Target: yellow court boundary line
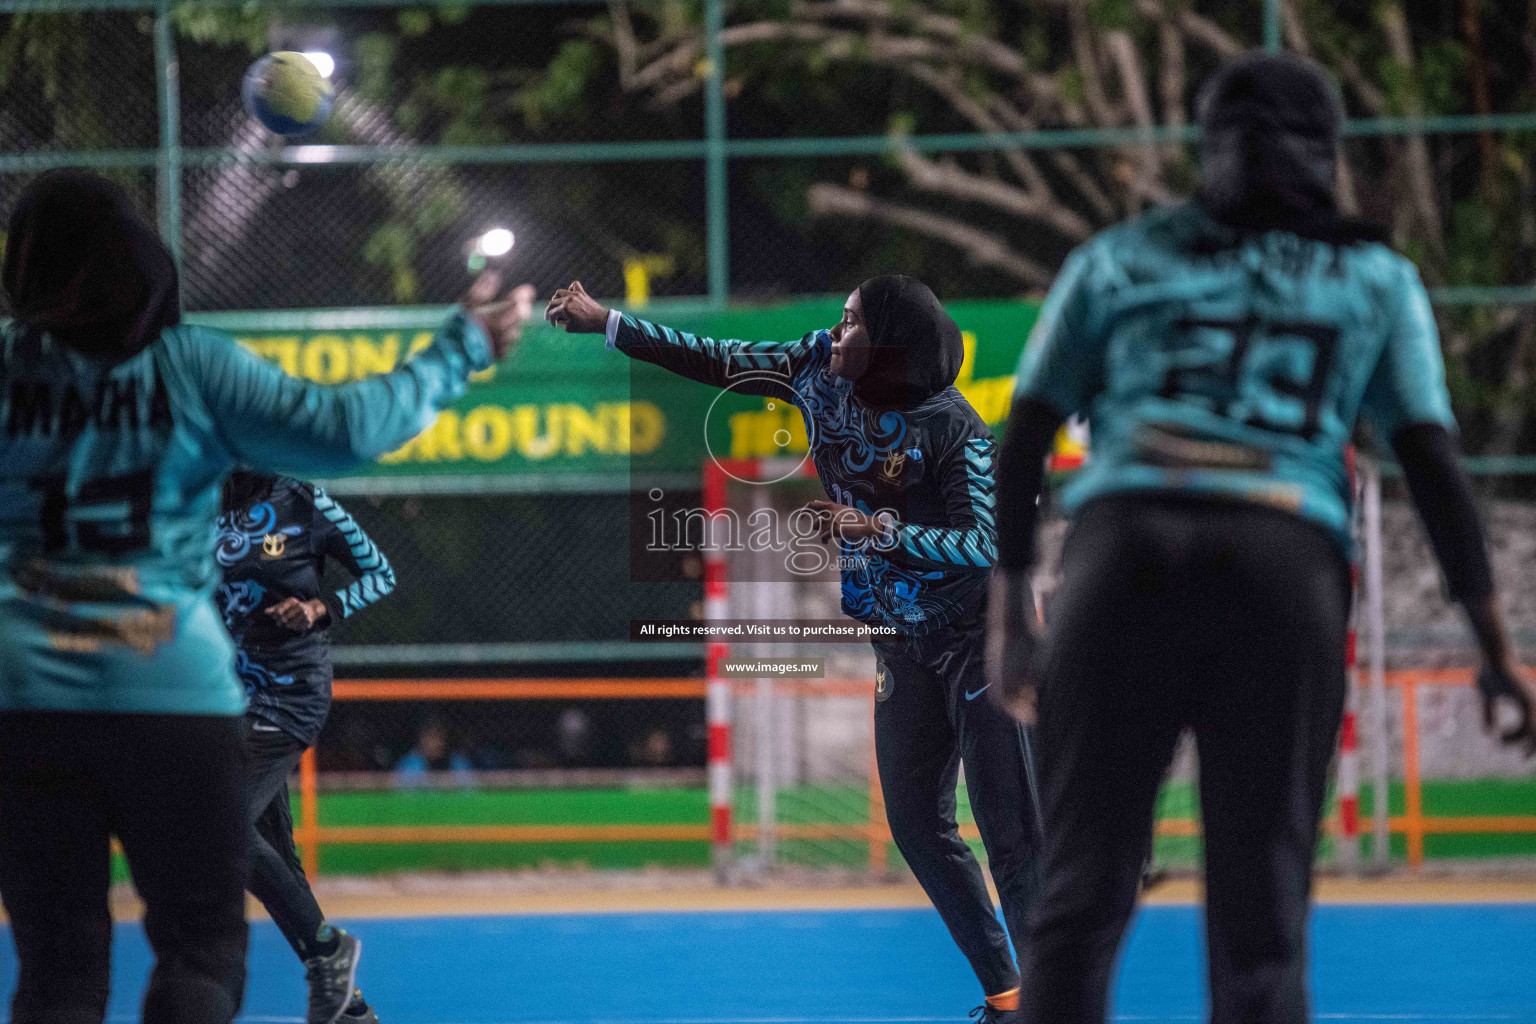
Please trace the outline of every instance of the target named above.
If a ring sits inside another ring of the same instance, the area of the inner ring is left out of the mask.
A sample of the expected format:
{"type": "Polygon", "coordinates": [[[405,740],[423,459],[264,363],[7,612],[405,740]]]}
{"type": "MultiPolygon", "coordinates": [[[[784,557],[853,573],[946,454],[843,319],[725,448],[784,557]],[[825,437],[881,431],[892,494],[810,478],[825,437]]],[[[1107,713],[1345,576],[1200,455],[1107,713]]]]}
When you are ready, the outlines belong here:
{"type": "MultiPolygon", "coordinates": [[[[581,914],[925,909],[930,905],[924,892],[914,883],[832,888],[636,888],[476,889],[471,885],[455,891],[417,892],[403,891],[346,892],[324,885],[319,895],[329,915],[337,920],[485,916],[537,916],[581,914]]],[[[1320,906],[1536,905],[1536,878],[1484,880],[1409,876],[1380,879],[1320,878],[1315,884],[1314,904],[1320,906]]],[[[1177,878],[1161,884],[1142,900],[1144,906],[1189,906],[1199,904],[1203,890],[1197,878],[1177,878]]],[[[114,891],[113,916],[118,921],[139,921],[143,907],[131,893],[120,887],[114,891]]],[[[265,918],[261,905],[248,898],[248,917],[265,918]]]]}
{"type": "MultiPolygon", "coordinates": [[[[831,889],[698,889],[643,891],[605,890],[370,895],[326,894],[327,913],[337,918],[370,918],[629,913],[674,913],[870,909],[925,909],[931,905],[917,884],[831,889]]],[[[1445,879],[1397,879],[1375,880],[1323,879],[1318,881],[1315,903],[1322,906],[1454,905],[1490,904],[1536,906],[1536,879],[1488,881],[1445,879]]],[[[1176,879],[1158,887],[1142,901],[1146,906],[1191,906],[1201,902],[1201,886],[1195,879],[1176,879]]]]}

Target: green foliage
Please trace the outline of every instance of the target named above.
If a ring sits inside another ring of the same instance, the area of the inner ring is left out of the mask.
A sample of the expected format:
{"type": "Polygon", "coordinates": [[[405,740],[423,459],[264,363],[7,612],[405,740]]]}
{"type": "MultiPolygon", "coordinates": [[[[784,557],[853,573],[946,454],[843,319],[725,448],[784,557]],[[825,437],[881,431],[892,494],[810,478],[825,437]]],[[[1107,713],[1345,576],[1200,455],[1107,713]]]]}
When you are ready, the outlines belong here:
{"type": "Polygon", "coordinates": [[[430,32],[433,26],[433,17],[430,11],[418,9],[403,9],[397,13],[398,28],[402,37],[409,39],[423,36],[430,32]]]}
{"type": "Polygon", "coordinates": [[[1492,286],[1501,283],[1500,247],[1496,246],[1495,204],[1481,199],[1462,201],[1453,208],[1449,224],[1447,247],[1450,262],[1449,279],[1460,285],[1492,286]]]}
{"type": "Polygon", "coordinates": [[[806,197],[809,189],[816,180],[808,171],[804,165],[797,162],[780,166],[769,163],[760,165],[754,169],[752,180],[753,191],[771,210],[777,219],[787,224],[804,223],[808,216],[806,197]]]}
{"type": "Polygon", "coordinates": [[[1080,104],[1085,102],[1087,93],[1086,86],[1086,79],[1081,70],[1074,66],[1066,66],[1057,72],[1056,79],[1064,97],[1069,103],[1080,104]]]}
{"type": "Polygon", "coordinates": [[[1089,16],[1096,25],[1104,30],[1125,29],[1132,25],[1134,18],[1134,0],[1092,0],[1089,6],[1089,16]]]}
{"type": "Polygon", "coordinates": [[[506,142],[508,135],[497,119],[490,116],[493,99],[491,74],[484,69],[473,67],[444,67],[418,82],[406,100],[397,107],[397,116],[403,126],[418,136],[436,135],[434,140],[447,145],[494,145],[506,142]]]}
{"type": "Polygon", "coordinates": [[[365,242],[361,254],[365,263],[388,272],[390,276],[392,297],[397,303],[413,303],[419,299],[418,281],[412,263],[416,241],[410,226],[393,220],[380,225],[365,242]]]}
{"type": "Polygon", "coordinates": [[[1028,25],[1021,30],[1017,45],[1024,58],[1026,65],[1032,68],[1040,68],[1048,65],[1051,57],[1051,46],[1043,24],[1036,22],[1028,25]]]}
{"type": "Polygon", "coordinates": [[[579,109],[587,88],[599,68],[599,58],[594,44],[584,39],[565,41],[542,75],[533,83],[517,92],[515,101],[521,109],[527,126],[536,129],[546,127],[552,120],[571,115],[579,109]]]}
{"type": "Polygon", "coordinates": [[[120,143],[120,135],[102,108],[98,75],[104,71],[102,63],[91,61],[91,41],[80,14],[20,15],[13,16],[0,39],[0,90],[24,83],[36,89],[38,97],[53,113],[50,141],[61,148],[92,149],[110,148],[120,143]]]}
{"type": "Polygon", "coordinates": [[[58,104],[63,93],[63,74],[86,59],[85,40],[79,29],[81,20],[79,15],[35,15],[19,14],[12,18],[0,40],[0,88],[8,87],[18,75],[38,82],[44,100],[51,104],[58,104]]]}
{"type": "Polygon", "coordinates": [[[1457,113],[1466,109],[1469,57],[1465,47],[1457,40],[1441,39],[1421,47],[1418,60],[1420,89],[1422,93],[1426,113],[1433,114],[1457,113]]]}
{"type": "Polygon", "coordinates": [[[1388,105],[1390,114],[1394,116],[1404,116],[1420,105],[1422,98],[1419,91],[1417,82],[1408,67],[1392,57],[1382,57],[1376,64],[1377,76],[1381,83],[1388,105]]]}
{"type": "Polygon", "coordinates": [[[371,103],[385,103],[392,95],[393,67],[398,47],[393,36],[383,32],[373,32],[361,36],[353,46],[354,71],[358,92],[371,103]]]}
{"type": "Polygon", "coordinates": [[[179,35],[193,42],[221,46],[242,46],[253,56],[267,51],[270,30],[284,4],[261,3],[256,0],[246,0],[240,4],[226,5],[199,3],[182,3],[171,9],[172,24],[179,35]]]}

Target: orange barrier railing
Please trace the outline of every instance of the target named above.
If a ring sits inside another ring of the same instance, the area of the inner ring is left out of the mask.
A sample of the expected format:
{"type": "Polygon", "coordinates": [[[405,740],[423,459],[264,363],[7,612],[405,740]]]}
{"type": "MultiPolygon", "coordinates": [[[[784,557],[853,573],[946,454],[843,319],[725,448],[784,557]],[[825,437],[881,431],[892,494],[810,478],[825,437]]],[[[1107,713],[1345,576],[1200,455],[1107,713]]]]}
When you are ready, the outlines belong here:
{"type": "MultiPolygon", "coordinates": [[[[312,748],[300,764],[300,813],[296,836],[307,873],[318,872],[318,849],[325,844],[472,842],[501,843],[672,841],[709,842],[711,834],[709,822],[681,825],[323,826],[319,823],[316,766],[312,748]]],[[[337,680],[334,685],[335,700],[421,701],[426,700],[663,699],[704,699],[706,683],[701,679],[554,679],[519,679],[337,680]]],[[[1408,863],[1417,866],[1423,862],[1426,835],[1483,833],[1536,834],[1536,815],[1476,816],[1430,816],[1424,814],[1418,729],[1418,688],[1425,685],[1468,686],[1474,682],[1471,670],[1388,670],[1384,681],[1401,692],[1404,733],[1403,774],[1405,792],[1404,813],[1389,817],[1390,832],[1406,836],[1408,863]]],[[[778,838],[868,842],[871,868],[884,868],[891,839],[872,748],[870,761],[867,821],[842,824],[778,824],[778,838]]],[[[872,683],[860,680],[779,680],[774,691],[783,696],[866,697],[873,693],[872,683]]],[[[1162,819],[1158,824],[1158,835],[1192,837],[1200,833],[1195,819],[1162,819]]],[[[758,836],[757,826],[743,823],[735,827],[736,838],[751,841],[758,836]]],[[[961,835],[976,839],[975,826],[964,826],[961,835]]],[[[1337,822],[1331,817],[1324,826],[1337,835],[1337,822]]],[[[755,686],[754,681],[737,682],[739,690],[755,686]]]]}
{"type": "MultiPolygon", "coordinates": [[[[319,823],[317,774],[313,747],[305,752],[300,765],[300,821],[295,833],[305,871],[313,877],[319,870],[319,848],[325,844],[358,844],[424,842],[476,842],[499,843],[579,841],[708,841],[708,824],[677,826],[624,825],[520,826],[323,826],[319,823]]],[[[333,700],[417,701],[432,700],[633,699],[704,699],[705,687],[703,679],[667,679],[556,678],[550,679],[482,679],[336,680],[333,686],[333,700]]]]}
{"type": "Polygon", "coordinates": [[[1391,831],[1405,835],[1409,865],[1421,865],[1424,858],[1424,842],[1427,835],[1462,834],[1536,834],[1536,815],[1464,816],[1429,816],[1424,814],[1419,740],[1418,689],[1424,685],[1470,687],[1476,680],[1472,669],[1438,669],[1434,670],[1398,670],[1385,672],[1386,684],[1401,689],[1404,738],[1403,769],[1405,795],[1404,814],[1391,818],[1391,831]]]}

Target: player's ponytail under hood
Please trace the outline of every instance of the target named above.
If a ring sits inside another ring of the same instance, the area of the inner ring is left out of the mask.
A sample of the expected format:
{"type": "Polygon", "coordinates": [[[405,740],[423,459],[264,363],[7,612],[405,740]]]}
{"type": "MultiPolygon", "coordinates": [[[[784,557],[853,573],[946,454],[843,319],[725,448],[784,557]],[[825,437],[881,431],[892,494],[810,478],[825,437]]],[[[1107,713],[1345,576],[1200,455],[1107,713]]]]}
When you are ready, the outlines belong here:
{"type": "Polygon", "coordinates": [[[1222,68],[1202,89],[1196,107],[1201,130],[1202,206],[1218,223],[1246,232],[1281,230],[1340,244],[1384,239],[1381,227],[1346,217],[1338,211],[1335,194],[1339,143],[1344,113],[1331,76],[1315,62],[1290,54],[1249,53],[1222,68]]]}
{"type": "Polygon", "coordinates": [[[64,344],[94,358],[116,363],[131,357],[156,340],[164,328],[180,323],[178,278],[173,256],[155,231],[139,217],[125,191],[105,178],[86,171],[63,169],[42,174],[19,196],[9,223],[2,280],[16,319],[30,329],[46,332],[64,344]]]}
{"type": "Polygon", "coordinates": [[[871,349],[868,370],[854,383],[854,393],[869,405],[909,409],[918,406],[950,386],[957,378],[964,354],[961,332],[932,291],[924,284],[907,276],[893,275],[870,279],[860,286],[859,292],[871,349]]]}

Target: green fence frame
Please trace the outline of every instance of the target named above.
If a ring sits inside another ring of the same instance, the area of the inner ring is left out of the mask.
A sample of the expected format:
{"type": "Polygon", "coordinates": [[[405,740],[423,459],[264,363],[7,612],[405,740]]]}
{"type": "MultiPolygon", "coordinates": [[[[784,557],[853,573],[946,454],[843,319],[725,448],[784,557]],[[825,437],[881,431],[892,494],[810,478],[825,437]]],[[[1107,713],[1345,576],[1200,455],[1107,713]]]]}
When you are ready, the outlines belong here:
{"type": "MultiPolygon", "coordinates": [[[[154,168],[157,172],[159,226],[179,260],[181,244],[180,174],[184,167],[243,161],[284,165],[372,163],[402,157],[468,165],[696,159],[706,164],[706,226],[709,303],[719,307],[730,299],[727,166],[732,159],[750,157],[803,157],[881,154],[906,146],[927,152],[955,152],[1017,147],[1035,148],[1161,145],[1198,139],[1196,128],[1044,130],[1021,133],[976,133],[828,138],[731,139],[727,132],[723,84],[725,0],[704,0],[707,38],[702,136],[698,139],[621,143],[382,147],[297,145],[260,153],[239,153],[227,149],[183,148],[180,142],[178,70],[170,11],[178,4],[172,0],[0,0],[0,14],[106,11],[153,11],[160,135],[158,149],[33,153],[0,153],[0,173],[35,172],[61,166],[154,168]]],[[[1493,131],[1536,131],[1536,111],[1484,116],[1442,116],[1351,120],[1344,128],[1348,136],[1463,134],[1493,131]]],[[[1431,297],[1441,305],[1526,304],[1536,302],[1536,286],[1468,287],[1438,289],[1431,297]]],[[[1272,52],[1282,49],[1282,0],[1254,0],[1261,9],[1263,46],[1272,52]]],[[[289,0],[290,8],[400,7],[420,5],[421,0],[289,0]]],[[[464,0],[474,6],[507,6],[572,3],[577,0],[464,0]]],[[[240,0],[193,0],[210,4],[234,4],[240,0]]]]}

